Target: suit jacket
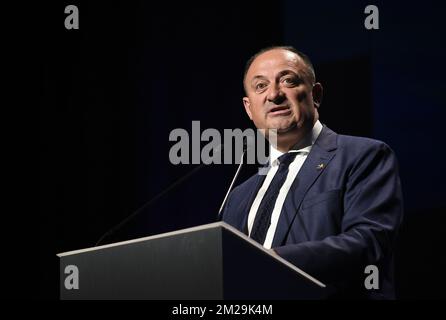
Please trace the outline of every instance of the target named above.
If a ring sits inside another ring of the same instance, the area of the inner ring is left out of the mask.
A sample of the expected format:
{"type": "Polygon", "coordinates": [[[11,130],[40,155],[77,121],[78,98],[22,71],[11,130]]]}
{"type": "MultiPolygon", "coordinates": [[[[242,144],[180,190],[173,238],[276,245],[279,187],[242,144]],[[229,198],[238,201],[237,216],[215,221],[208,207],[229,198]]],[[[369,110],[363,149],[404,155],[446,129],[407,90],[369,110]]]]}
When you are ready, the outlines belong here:
{"type": "MultiPolygon", "coordinates": [[[[397,161],[393,152],[385,143],[367,138],[339,135],[324,126],[289,191],[282,209],[275,234],[272,247],[277,254],[328,285],[328,294],[334,298],[367,298],[394,299],[393,258],[395,240],[403,215],[403,203],[397,161]],[[364,269],[369,265],[374,265],[378,268],[379,289],[366,289],[364,282],[369,275],[364,269]]],[[[222,220],[247,234],[247,219],[250,208],[265,176],[257,174],[240,185],[231,192],[222,215],[222,220]]]]}

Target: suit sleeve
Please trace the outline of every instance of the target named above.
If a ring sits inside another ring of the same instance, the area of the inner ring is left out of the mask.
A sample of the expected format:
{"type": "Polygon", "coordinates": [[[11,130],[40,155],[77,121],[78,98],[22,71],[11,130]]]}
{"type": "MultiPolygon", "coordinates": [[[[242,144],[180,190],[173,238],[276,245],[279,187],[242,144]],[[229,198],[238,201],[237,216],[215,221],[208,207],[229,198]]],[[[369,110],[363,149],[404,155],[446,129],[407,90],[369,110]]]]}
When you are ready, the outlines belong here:
{"type": "Polygon", "coordinates": [[[348,172],[343,192],[343,214],[340,233],[318,241],[310,241],[273,248],[275,252],[308,273],[328,284],[348,282],[354,274],[364,276],[364,269],[366,265],[372,264],[380,267],[387,263],[392,253],[398,228],[401,222],[403,213],[402,204],[402,195],[397,162],[393,152],[385,143],[379,143],[364,148],[359,155],[348,172]]]}

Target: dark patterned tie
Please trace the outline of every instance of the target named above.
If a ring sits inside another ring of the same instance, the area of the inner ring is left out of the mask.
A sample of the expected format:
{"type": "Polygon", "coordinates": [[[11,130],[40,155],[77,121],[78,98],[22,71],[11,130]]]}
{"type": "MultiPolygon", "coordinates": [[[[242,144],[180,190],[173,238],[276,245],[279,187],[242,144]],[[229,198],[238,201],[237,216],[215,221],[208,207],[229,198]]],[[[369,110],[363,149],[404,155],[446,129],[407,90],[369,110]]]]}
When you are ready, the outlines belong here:
{"type": "Polygon", "coordinates": [[[287,177],[289,165],[295,158],[298,152],[290,152],[284,154],[278,158],[279,160],[279,167],[266,192],[259,206],[251,232],[250,237],[256,241],[263,245],[269,227],[271,223],[271,216],[280,190],[287,177]]]}

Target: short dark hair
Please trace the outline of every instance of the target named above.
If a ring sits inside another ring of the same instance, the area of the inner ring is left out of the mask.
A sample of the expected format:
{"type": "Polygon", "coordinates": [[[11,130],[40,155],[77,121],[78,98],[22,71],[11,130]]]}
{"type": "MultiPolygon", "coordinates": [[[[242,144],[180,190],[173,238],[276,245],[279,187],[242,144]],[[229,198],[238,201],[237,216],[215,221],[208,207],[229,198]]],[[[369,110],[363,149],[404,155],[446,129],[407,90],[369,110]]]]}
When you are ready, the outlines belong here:
{"type": "MultiPolygon", "coordinates": [[[[313,83],[316,81],[315,73],[313,65],[310,59],[307,55],[293,47],[294,46],[271,46],[262,49],[256,53],[252,56],[250,58],[246,63],[243,78],[243,84],[245,84],[246,76],[249,69],[252,64],[257,57],[262,54],[269,51],[279,49],[288,51],[292,52],[296,54],[302,59],[309,70],[309,74],[310,78],[313,83]]],[[[246,92],[246,87],[245,90],[246,92]]]]}

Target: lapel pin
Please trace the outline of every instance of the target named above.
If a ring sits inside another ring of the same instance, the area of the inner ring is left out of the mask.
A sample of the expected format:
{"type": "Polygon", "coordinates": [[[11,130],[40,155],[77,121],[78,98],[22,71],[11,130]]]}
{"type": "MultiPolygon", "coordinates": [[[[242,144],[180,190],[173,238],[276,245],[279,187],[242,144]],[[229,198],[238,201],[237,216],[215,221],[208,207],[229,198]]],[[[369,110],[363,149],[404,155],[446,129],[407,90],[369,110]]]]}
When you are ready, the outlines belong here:
{"type": "Polygon", "coordinates": [[[317,170],[321,170],[326,166],[322,163],[317,166],[317,170]]]}

